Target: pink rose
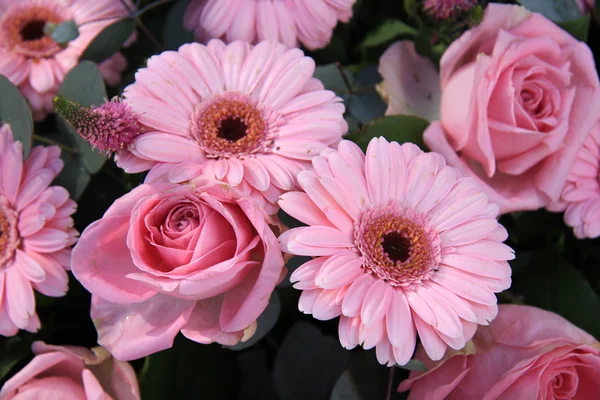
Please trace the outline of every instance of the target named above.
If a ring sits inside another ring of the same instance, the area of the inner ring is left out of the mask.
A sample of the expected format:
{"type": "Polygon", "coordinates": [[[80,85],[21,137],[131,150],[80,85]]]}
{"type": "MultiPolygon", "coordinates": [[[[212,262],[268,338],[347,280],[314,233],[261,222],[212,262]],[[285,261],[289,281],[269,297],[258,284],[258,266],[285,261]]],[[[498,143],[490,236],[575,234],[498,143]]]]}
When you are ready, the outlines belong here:
{"type": "Polygon", "coordinates": [[[446,399],[450,400],[537,399],[600,399],[600,343],[591,336],[556,314],[530,306],[501,305],[496,319],[488,326],[481,326],[473,339],[463,350],[448,354],[442,361],[434,362],[428,359],[421,345],[414,358],[425,361],[427,372],[412,372],[408,380],[401,383],[399,391],[411,390],[409,400],[425,399],[430,400],[446,399]]]}
{"type": "Polygon", "coordinates": [[[465,33],[447,49],[441,60],[441,124],[433,124],[425,133],[425,142],[431,149],[444,155],[449,163],[478,178],[491,200],[497,203],[503,212],[541,208],[558,199],[576,154],[598,117],[594,111],[600,106],[600,87],[592,54],[589,48],[540,14],[531,13],[520,6],[489,4],[482,24],[465,33]]]}
{"type": "Polygon", "coordinates": [[[215,181],[200,187],[165,183],[144,184],[117,200],[100,220],[92,224],[85,230],[73,251],[72,268],[75,277],[93,294],[91,314],[99,334],[98,341],[119,359],[135,359],[172,346],[174,337],[180,331],[191,340],[202,343],[216,342],[230,346],[253,335],[256,328],[256,319],[264,310],[275,287],[285,270],[279,244],[266,219],[266,213],[247,197],[241,199],[235,188],[215,181]]]}
{"type": "Polygon", "coordinates": [[[48,345],[42,342],[35,342],[31,348],[36,355],[30,363],[5,383],[0,392],[0,400],[23,399],[61,399],[68,400],[91,399],[132,400],[141,399],[136,375],[132,367],[128,363],[116,360],[102,347],[96,347],[91,351],[86,348],[71,346],[56,346],[48,345]]]}

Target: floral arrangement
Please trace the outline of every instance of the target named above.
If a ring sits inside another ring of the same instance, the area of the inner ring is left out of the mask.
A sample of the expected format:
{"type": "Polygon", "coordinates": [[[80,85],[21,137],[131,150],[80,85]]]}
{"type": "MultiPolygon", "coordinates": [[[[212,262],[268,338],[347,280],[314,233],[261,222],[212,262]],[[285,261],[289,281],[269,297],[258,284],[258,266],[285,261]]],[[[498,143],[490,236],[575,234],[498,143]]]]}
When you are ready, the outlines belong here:
{"type": "Polygon", "coordinates": [[[600,53],[600,10],[593,0],[478,1],[474,0],[105,0],[0,0],[0,399],[315,399],[389,400],[600,399],[600,83],[595,59],[600,53]]]}

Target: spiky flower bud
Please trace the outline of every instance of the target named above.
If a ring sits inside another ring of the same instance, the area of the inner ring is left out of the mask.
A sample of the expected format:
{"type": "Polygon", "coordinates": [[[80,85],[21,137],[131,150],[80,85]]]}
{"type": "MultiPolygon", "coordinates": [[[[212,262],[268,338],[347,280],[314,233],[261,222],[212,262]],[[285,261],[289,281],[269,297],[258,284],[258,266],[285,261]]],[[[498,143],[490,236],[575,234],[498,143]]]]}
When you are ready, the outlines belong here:
{"type": "Polygon", "coordinates": [[[54,110],[68,123],[95,149],[108,155],[121,150],[135,139],[141,132],[142,128],[138,120],[138,115],[133,112],[128,104],[115,97],[111,101],[107,101],[100,106],[85,107],[75,102],[57,95],[53,100],[54,110]]]}
{"type": "Polygon", "coordinates": [[[427,14],[436,20],[441,21],[454,19],[459,15],[468,12],[477,4],[477,0],[424,0],[423,9],[427,14]]]}

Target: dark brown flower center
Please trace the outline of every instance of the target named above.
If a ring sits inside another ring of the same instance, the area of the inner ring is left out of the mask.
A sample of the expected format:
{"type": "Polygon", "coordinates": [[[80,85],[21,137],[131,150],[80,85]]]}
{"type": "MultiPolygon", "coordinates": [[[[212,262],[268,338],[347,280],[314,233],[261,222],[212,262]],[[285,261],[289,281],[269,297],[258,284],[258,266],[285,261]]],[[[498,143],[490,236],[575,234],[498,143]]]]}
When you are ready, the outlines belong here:
{"type": "Polygon", "coordinates": [[[440,257],[440,240],[438,234],[432,228],[424,216],[411,210],[391,207],[365,213],[355,228],[355,242],[362,256],[364,268],[374,275],[389,282],[392,286],[406,286],[429,278],[439,263],[440,257]]]}
{"type": "Polygon", "coordinates": [[[42,39],[44,36],[44,29],[46,22],[42,20],[32,20],[25,24],[22,29],[20,33],[23,41],[32,41],[42,39]]]}
{"type": "Polygon", "coordinates": [[[228,158],[233,157],[242,158],[263,151],[269,143],[267,139],[267,124],[263,118],[261,111],[246,97],[231,93],[226,93],[222,95],[218,95],[199,104],[192,114],[190,122],[192,136],[209,158],[228,158]]]}
{"type": "Polygon", "coordinates": [[[404,262],[409,258],[410,254],[411,245],[410,240],[402,235],[402,233],[394,231],[383,235],[383,241],[382,246],[383,250],[387,255],[393,262],[404,262]]]}
{"type": "Polygon", "coordinates": [[[231,142],[235,142],[245,137],[249,128],[245,124],[241,119],[231,117],[221,121],[217,136],[231,142]]]}

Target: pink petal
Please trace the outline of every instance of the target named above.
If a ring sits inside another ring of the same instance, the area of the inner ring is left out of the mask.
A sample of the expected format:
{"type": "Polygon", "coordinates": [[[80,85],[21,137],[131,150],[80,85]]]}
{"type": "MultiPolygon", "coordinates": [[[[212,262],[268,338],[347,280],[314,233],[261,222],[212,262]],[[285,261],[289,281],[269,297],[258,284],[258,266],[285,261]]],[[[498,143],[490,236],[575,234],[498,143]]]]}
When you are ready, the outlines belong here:
{"type": "Polygon", "coordinates": [[[413,314],[413,319],[423,347],[430,358],[435,361],[440,360],[445,354],[447,346],[445,342],[443,341],[432,327],[421,319],[417,314],[413,314]]]}
{"type": "Polygon", "coordinates": [[[403,365],[410,360],[414,352],[416,341],[416,334],[409,305],[402,291],[400,290],[395,290],[392,297],[389,310],[386,315],[386,326],[389,340],[394,349],[395,358],[398,364],[403,365]]]}
{"type": "Polygon", "coordinates": [[[382,207],[388,204],[390,192],[390,187],[389,182],[392,182],[393,166],[393,160],[391,157],[390,146],[385,138],[373,138],[368,145],[366,156],[366,174],[368,190],[372,202],[375,207],[382,207]]]}
{"type": "Polygon", "coordinates": [[[467,300],[487,305],[498,303],[496,297],[492,291],[477,281],[474,277],[460,271],[448,268],[441,268],[436,272],[435,272],[431,279],[435,282],[467,300]]]}
{"type": "Polygon", "coordinates": [[[111,303],[96,296],[92,296],[91,316],[98,332],[98,343],[111,352],[118,360],[131,360],[141,358],[148,355],[171,347],[174,339],[181,328],[185,325],[194,306],[195,302],[172,297],[161,294],[157,294],[149,299],[139,303],[123,304],[111,303]]]}
{"type": "Polygon", "coordinates": [[[342,314],[349,317],[356,317],[360,315],[363,302],[367,291],[378,281],[369,274],[363,274],[352,283],[347,292],[342,303],[342,314]]]}
{"type": "Polygon", "coordinates": [[[322,266],[319,270],[314,279],[315,284],[319,287],[325,289],[337,289],[351,283],[363,273],[362,267],[362,260],[355,253],[349,252],[336,254],[326,259],[322,266]]]}
{"type": "Polygon", "coordinates": [[[129,228],[129,216],[105,216],[104,218],[89,225],[80,238],[72,253],[72,272],[80,283],[89,291],[109,301],[125,303],[139,302],[149,299],[157,292],[145,284],[125,277],[130,273],[140,272],[133,263],[126,239],[129,228]]]}
{"type": "Polygon", "coordinates": [[[338,293],[338,289],[334,289],[330,290],[326,289],[327,290],[322,290],[320,294],[316,298],[312,308],[312,314],[315,319],[323,321],[333,319],[341,314],[341,308],[339,304],[337,304],[336,300],[338,293]]]}
{"type": "Polygon", "coordinates": [[[316,225],[331,226],[330,222],[320,209],[313,202],[305,192],[287,192],[281,196],[278,203],[282,210],[301,222],[308,225],[316,225]]]}
{"type": "Polygon", "coordinates": [[[380,279],[375,282],[367,291],[364,297],[361,308],[361,319],[364,325],[368,327],[381,320],[388,311],[389,306],[393,296],[394,289],[385,281],[380,279]]]}

